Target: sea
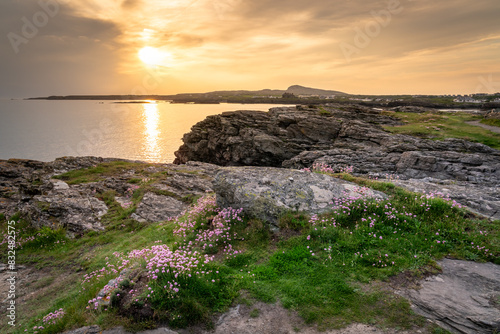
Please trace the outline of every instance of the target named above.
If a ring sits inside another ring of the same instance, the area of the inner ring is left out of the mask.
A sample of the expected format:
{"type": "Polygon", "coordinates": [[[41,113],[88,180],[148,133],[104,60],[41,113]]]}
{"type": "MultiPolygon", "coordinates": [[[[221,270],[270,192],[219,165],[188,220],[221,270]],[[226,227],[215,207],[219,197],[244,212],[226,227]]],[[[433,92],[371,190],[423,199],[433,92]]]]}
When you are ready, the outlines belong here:
{"type": "Polygon", "coordinates": [[[174,153],[182,144],[182,136],[189,131],[193,125],[209,116],[228,111],[243,110],[254,110],[267,111],[271,108],[281,106],[272,104],[172,104],[168,102],[145,101],[141,103],[124,103],[120,101],[69,101],[37,100],[5,100],[0,100],[0,159],[17,158],[44,161],[51,161],[58,157],[67,156],[95,156],[111,158],[119,158],[159,163],[171,163],[175,158],[174,153]]]}

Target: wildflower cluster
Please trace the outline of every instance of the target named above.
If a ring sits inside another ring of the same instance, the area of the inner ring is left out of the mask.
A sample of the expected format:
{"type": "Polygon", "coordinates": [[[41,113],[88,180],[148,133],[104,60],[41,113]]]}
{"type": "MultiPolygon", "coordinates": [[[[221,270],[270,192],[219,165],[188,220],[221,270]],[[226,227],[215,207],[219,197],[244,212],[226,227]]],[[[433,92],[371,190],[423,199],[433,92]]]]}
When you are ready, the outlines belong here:
{"type": "MultiPolygon", "coordinates": [[[[85,291],[85,284],[94,281],[98,281],[103,278],[105,278],[111,275],[117,275],[122,270],[130,266],[130,260],[123,258],[123,254],[118,252],[113,253],[118,262],[116,265],[111,263],[107,261],[105,266],[100,269],[91,272],[85,275],[82,282],[82,287],[85,291]]],[[[110,259],[106,257],[106,261],[110,259]]]]}
{"type": "Polygon", "coordinates": [[[302,169],[303,171],[310,172],[328,173],[332,174],[337,173],[341,173],[352,174],[354,170],[354,166],[343,166],[333,167],[324,163],[314,163],[311,167],[302,169]]]}
{"type": "Polygon", "coordinates": [[[125,194],[127,199],[128,200],[120,204],[125,209],[129,208],[133,204],[132,199],[131,199],[135,191],[135,190],[139,189],[139,186],[137,185],[130,185],[125,192],[125,194]]]}
{"type": "Polygon", "coordinates": [[[45,316],[44,316],[42,320],[44,324],[48,325],[52,324],[56,324],[56,322],[60,319],[64,317],[65,313],[63,309],[61,307],[60,309],[50,313],[45,316]]]}
{"type": "MultiPolygon", "coordinates": [[[[235,257],[240,252],[233,248],[231,243],[237,236],[232,230],[232,224],[241,221],[241,209],[237,210],[230,208],[219,210],[216,205],[214,196],[207,195],[199,199],[194,207],[183,216],[170,221],[176,226],[172,232],[182,240],[172,248],[159,241],[149,248],[133,250],[126,256],[120,253],[115,253],[116,265],[109,262],[102,268],[85,275],[82,284],[108,279],[112,275],[116,276],[123,269],[142,264],[147,271],[147,276],[150,281],[146,287],[146,291],[142,293],[132,288],[128,292],[135,302],[139,302],[140,298],[145,300],[168,299],[178,299],[182,289],[192,289],[190,285],[220,283],[219,272],[216,268],[213,255],[220,250],[228,257],[235,257]]],[[[106,291],[101,291],[100,296],[109,295],[114,289],[118,288],[122,275],[111,284],[106,285],[106,291]]],[[[97,297],[90,300],[87,308],[98,309],[103,298],[110,297],[97,297]]]]}
{"type": "Polygon", "coordinates": [[[174,230],[174,234],[185,239],[190,235],[195,235],[195,239],[187,244],[190,248],[196,247],[205,252],[217,253],[219,247],[223,247],[223,252],[228,256],[234,256],[240,253],[232,248],[231,241],[237,237],[236,233],[231,233],[231,226],[236,222],[241,222],[242,218],[240,216],[242,209],[225,208],[221,210],[217,208],[214,196],[206,196],[199,199],[197,203],[194,207],[187,215],[186,219],[178,221],[177,226],[174,230]]]}
{"type": "MultiPolygon", "coordinates": [[[[65,311],[61,308],[57,310],[46,315],[42,318],[42,325],[32,327],[32,333],[35,334],[42,332],[44,332],[47,328],[51,329],[50,328],[49,326],[54,325],[61,319],[66,315],[65,311]]],[[[24,332],[28,334],[28,329],[25,329],[24,332]]]]}
{"type": "Polygon", "coordinates": [[[354,196],[339,198],[332,202],[332,212],[328,214],[314,215],[309,220],[311,229],[306,239],[314,250],[326,261],[332,262],[337,252],[339,264],[344,265],[349,261],[353,264],[358,262],[364,266],[379,268],[420,264],[434,256],[456,250],[457,246],[465,248],[461,251],[470,256],[480,256],[490,257],[494,255],[488,247],[474,243],[484,232],[479,230],[477,234],[465,232],[463,225],[456,224],[456,220],[461,218],[461,205],[440,193],[432,193],[408,196],[396,202],[387,200],[367,198],[367,188],[359,188],[354,196]],[[470,238],[469,244],[458,241],[464,238],[470,238]]]}

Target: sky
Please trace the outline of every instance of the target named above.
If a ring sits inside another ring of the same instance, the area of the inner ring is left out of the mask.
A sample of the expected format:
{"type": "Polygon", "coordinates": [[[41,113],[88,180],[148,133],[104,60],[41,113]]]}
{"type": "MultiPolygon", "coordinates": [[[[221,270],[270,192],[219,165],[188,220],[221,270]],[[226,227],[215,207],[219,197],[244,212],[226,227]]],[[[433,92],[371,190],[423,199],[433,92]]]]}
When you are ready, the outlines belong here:
{"type": "Polygon", "coordinates": [[[296,84],[316,88],[337,90],[353,94],[451,94],[494,93],[500,91],[500,1],[496,0],[306,0],[171,0],[0,0],[0,97],[25,97],[78,94],[169,94],[223,90],[283,89],[296,84]]]}

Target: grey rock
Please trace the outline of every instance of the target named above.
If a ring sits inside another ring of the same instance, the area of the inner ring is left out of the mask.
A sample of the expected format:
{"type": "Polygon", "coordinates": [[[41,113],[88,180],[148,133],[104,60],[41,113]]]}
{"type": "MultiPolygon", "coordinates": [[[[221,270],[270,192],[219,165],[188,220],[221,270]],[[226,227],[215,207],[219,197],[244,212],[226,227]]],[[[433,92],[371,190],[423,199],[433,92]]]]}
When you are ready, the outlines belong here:
{"type": "Polygon", "coordinates": [[[127,278],[132,271],[129,269],[124,269],[119,275],[117,278],[111,280],[101,289],[97,295],[98,303],[101,306],[109,306],[111,302],[111,294],[113,290],[119,288],[119,284],[125,279],[127,278]]]}
{"type": "Polygon", "coordinates": [[[132,334],[132,332],[127,331],[122,327],[119,327],[115,328],[103,331],[102,334],[132,334]]]}
{"type": "Polygon", "coordinates": [[[410,299],[416,312],[437,323],[444,328],[455,333],[494,333],[500,331],[500,310],[498,303],[500,296],[500,266],[492,263],[479,263],[448,259],[438,262],[442,269],[442,274],[427,278],[421,285],[420,290],[408,290],[400,292],[410,299]]]}
{"type": "MultiPolygon", "coordinates": [[[[400,143],[396,145],[367,149],[361,149],[341,148],[323,151],[311,151],[304,152],[289,160],[283,162],[283,166],[289,168],[299,168],[308,167],[316,163],[328,164],[334,167],[343,166],[353,166],[356,173],[363,174],[375,173],[386,174],[394,174],[405,179],[422,179],[428,177],[443,180],[468,181],[472,183],[487,185],[500,185],[500,152],[492,149],[492,153],[473,152],[467,153],[461,150],[466,150],[466,145],[457,145],[457,151],[441,150],[441,146],[433,148],[438,150],[418,150],[418,145],[407,144],[400,143]]],[[[451,146],[458,143],[453,140],[448,140],[451,146]]]]}
{"type": "Polygon", "coordinates": [[[424,179],[390,180],[395,184],[413,192],[422,193],[440,193],[445,197],[449,198],[468,208],[471,211],[490,219],[500,219],[500,186],[491,186],[480,184],[475,184],[468,182],[463,182],[452,180],[441,180],[430,178],[424,179]]]}
{"type": "Polygon", "coordinates": [[[137,333],[140,334],[178,334],[178,332],[172,330],[167,328],[159,328],[157,329],[144,331],[137,333]]]}
{"type": "Polygon", "coordinates": [[[325,163],[336,166],[353,166],[358,174],[381,173],[397,174],[404,178],[423,178],[430,177],[443,180],[449,179],[491,185],[500,184],[500,152],[485,145],[456,139],[435,141],[403,135],[393,135],[385,131],[381,126],[398,124],[398,120],[389,116],[383,116],[368,108],[336,106],[330,106],[320,112],[313,108],[272,108],[269,112],[243,111],[230,112],[208,117],[194,126],[183,138],[184,143],[176,153],[175,163],[183,163],[194,160],[207,162],[225,166],[268,166],[292,168],[298,169],[310,166],[314,163],[325,163]]]}
{"type": "MultiPolygon", "coordinates": [[[[287,211],[298,211],[313,214],[321,213],[330,210],[334,199],[339,198],[360,196],[360,187],[352,183],[326,175],[293,170],[265,167],[225,167],[215,176],[214,187],[218,205],[225,207],[242,208],[246,214],[268,221],[273,229],[277,228],[279,217],[287,211]]],[[[386,198],[385,194],[369,189],[364,189],[364,194],[369,197],[380,198],[386,198]]]]}
{"type": "Polygon", "coordinates": [[[289,159],[303,151],[312,150],[322,150],[331,148],[333,143],[341,134],[347,123],[360,123],[359,119],[375,122],[370,125],[370,129],[376,128],[378,132],[383,132],[381,127],[375,124],[395,124],[399,122],[393,118],[372,113],[363,113],[356,110],[349,111],[331,108],[329,115],[321,115],[319,109],[272,108],[269,112],[245,111],[227,112],[220,115],[210,116],[203,121],[193,126],[190,133],[184,135],[184,143],[175,154],[177,158],[174,162],[180,164],[189,161],[201,161],[220,165],[239,166],[237,165],[280,166],[283,161],[289,159]]]}
{"type": "Polygon", "coordinates": [[[58,190],[66,190],[70,188],[68,184],[66,182],[59,180],[50,180],[50,181],[53,185],[53,189],[57,191],[58,190]]]}
{"type": "Polygon", "coordinates": [[[88,326],[72,330],[64,332],[63,334],[99,334],[101,333],[101,329],[99,326],[95,325],[91,326],[88,326]]]}
{"type": "MultiPolygon", "coordinates": [[[[0,212],[9,217],[19,211],[35,227],[39,228],[44,226],[66,228],[69,236],[81,235],[87,231],[98,231],[103,230],[101,219],[108,209],[104,202],[96,198],[100,193],[114,191],[117,202],[124,206],[130,203],[130,178],[141,178],[147,182],[147,174],[135,175],[135,169],[125,169],[115,175],[105,176],[96,182],[71,185],[61,180],[51,179],[54,175],[77,169],[92,167],[102,163],[115,161],[138,162],[119,159],[107,159],[95,157],[63,157],[51,162],[15,159],[7,160],[0,160],[0,212]]],[[[212,190],[212,179],[220,167],[200,162],[190,162],[185,165],[161,164],[148,164],[145,173],[160,175],[158,182],[151,185],[152,193],[147,195],[132,218],[143,222],[164,220],[183,211],[189,201],[212,190]]]]}
{"type": "Polygon", "coordinates": [[[52,190],[45,195],[38,195],[33,197],[33,201],[23,207],[22,212],[31,218],[33,225],[38,228],[44,226],[54,227],[55,226],[67,228],[71,233],[80,234],[86,231],[91,230],[98,231],[103,229],[100,219],[108,210],[107,206],[96,198],[88,194],[80,192],[74,189],[67,189],[63,190],[52,190]]]}
{"type": "Polygon", "coordinates": [[[148,191],[144,196],[135,213],[134,218],[139,221],[154,222],[162,221],[178,215],[187,208],[187,204],[168,196],[158,195],[148,191]]]}

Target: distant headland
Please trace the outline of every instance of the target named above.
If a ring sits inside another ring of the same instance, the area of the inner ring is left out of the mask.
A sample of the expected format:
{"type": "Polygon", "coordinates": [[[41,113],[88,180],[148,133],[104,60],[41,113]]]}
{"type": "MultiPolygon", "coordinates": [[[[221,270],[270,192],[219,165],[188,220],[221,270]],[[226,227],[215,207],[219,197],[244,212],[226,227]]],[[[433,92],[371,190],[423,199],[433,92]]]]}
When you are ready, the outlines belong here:
{"type": "Polygon", "coordinates": [[[76,95],[39,97],[28,98],[28,100],[88,100],[111,101],[132,101],[136,103],[143,103],[147,101],[163,101],[173,103],[185,103],[208,104],[231,103],[259,104],[263,103],[270,104],[310,104],[341,103],[354,103],[374,107],[384,107],[415,106],[431,108],[482,109],[489,109],[500,108],[500,93],[490,94],[448,95],[354,95],[334,90],[329,90],[306,87],[298,85],[292,85],[285,90],[271,89],[265,89],[253,91],[243,90],[216,91],[204,93],[184,93],[172,95],[76,95]]]}

